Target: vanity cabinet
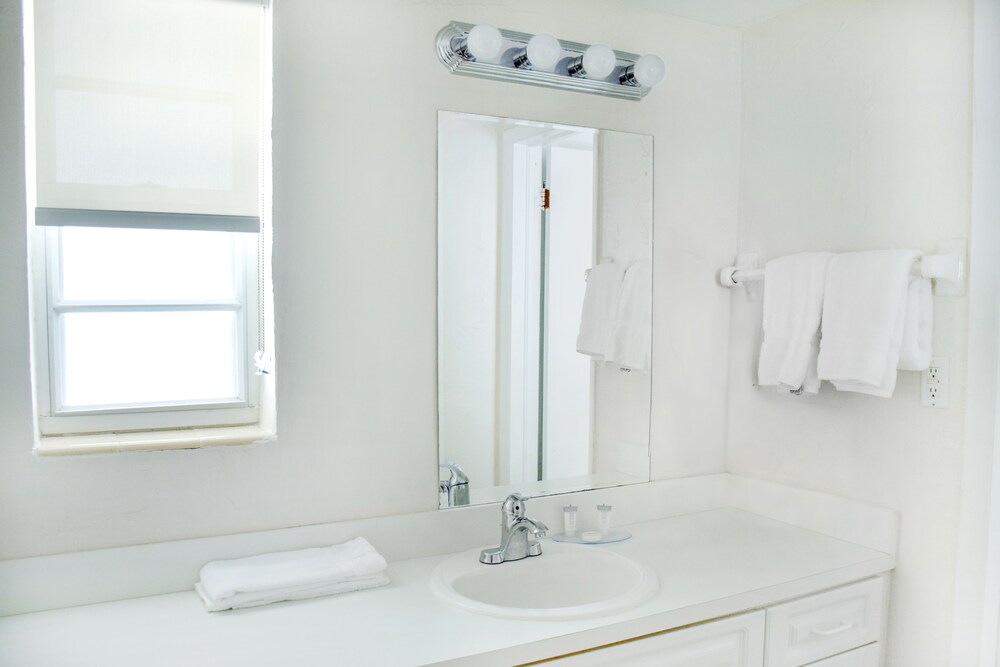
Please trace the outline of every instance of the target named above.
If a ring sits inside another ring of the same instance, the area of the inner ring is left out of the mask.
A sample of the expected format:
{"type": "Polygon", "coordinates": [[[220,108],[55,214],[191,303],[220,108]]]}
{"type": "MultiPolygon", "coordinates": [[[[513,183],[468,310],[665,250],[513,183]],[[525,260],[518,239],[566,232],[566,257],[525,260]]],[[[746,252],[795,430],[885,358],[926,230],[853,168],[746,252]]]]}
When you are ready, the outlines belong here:
{"type": "MultiPolygon", "coordinates": [[[[881,635],[883,586],[882,578],[873,578],[817,594],[769,607],[767,613],[766,667],[798,667],[877,641],[881,635]]],[[[874,662],[858,664],[878,664],[874,662]]]]}
{"type": "Polygon", "coordinates": [[[834,589],[772,605],[767,608],[643,637],[596,649],[554,659],[544,663],[569,667],[608,667],[622,665],[639,667],[878,667],[880,660],[879,642],[883,627],[884,577],[875,577],[834,589]]]}
{"type": "Polygon", "coordinates": [[[763,664],[765,611],[755,611],[678,630],[661,633],[595,650],[559,658],[545,663],[562,667],[614,667],[618,666],[695,667],[759,667],[763,664]]]}
{"type": "Polygon", "coordinates": [[[877,667],[879,664],[879,652],[878,645],[873,643],[811,664],[807,667],[877,667]]]}

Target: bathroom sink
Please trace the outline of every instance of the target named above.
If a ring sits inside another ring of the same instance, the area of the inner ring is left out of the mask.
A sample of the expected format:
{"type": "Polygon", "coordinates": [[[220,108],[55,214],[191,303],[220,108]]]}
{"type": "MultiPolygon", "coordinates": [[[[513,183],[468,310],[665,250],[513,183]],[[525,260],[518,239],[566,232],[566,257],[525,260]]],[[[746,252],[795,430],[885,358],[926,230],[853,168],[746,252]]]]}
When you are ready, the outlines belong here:
{"type": "Polygon", "coordinates": [[[542,555],[494,565],[479,563],[479,549],[457,554],[442,562],[431,575],[430,587],[437,595],[462,608],[478,613],[509,618],[543,620],[561,620],[611,614],[634,606],[650,598],[658,590],[658,579],[651,569],[632,559],[601,547],[556,543],[545,540],[542,555]]]}

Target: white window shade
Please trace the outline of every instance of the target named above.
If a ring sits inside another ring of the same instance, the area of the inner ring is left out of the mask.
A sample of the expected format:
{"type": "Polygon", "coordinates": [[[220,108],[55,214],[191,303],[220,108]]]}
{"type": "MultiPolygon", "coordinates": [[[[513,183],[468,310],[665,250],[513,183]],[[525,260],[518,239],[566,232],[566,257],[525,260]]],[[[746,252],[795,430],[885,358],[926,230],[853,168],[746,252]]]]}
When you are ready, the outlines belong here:
{"type": "Polygon", "coordinates": [[[259,0],[35,0],[35,46],[37,205],[36,224],[214,229],[256,232],[259,220],[262,7],[259,0]]]}

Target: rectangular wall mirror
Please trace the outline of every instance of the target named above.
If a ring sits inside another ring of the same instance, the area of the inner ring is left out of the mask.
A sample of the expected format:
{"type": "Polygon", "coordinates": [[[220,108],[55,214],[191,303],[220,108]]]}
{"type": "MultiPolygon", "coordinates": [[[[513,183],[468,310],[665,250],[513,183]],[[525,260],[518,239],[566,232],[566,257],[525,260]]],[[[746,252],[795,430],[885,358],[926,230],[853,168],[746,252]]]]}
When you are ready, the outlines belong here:
{"type": "Polygon", "coordinates": [[[512,491],[541,495],[649,481],[649,453],[653,140],[648,135],[440,111],[438,142],[438,311],[439,488],[442,507],[500,501],[512,491]]]}

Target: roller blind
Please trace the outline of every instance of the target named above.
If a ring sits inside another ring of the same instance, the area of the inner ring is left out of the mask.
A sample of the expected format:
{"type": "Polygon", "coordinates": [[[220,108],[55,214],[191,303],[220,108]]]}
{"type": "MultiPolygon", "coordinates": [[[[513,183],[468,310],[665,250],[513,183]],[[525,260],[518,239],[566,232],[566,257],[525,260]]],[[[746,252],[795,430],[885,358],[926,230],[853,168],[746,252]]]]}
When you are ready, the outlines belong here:
{"type": "Polygon", "coordinates": [[[34,0],[37,199],[36,224],[203,229],[257,231],[259,224],[262,5],[260,0],[34,0]]]}

